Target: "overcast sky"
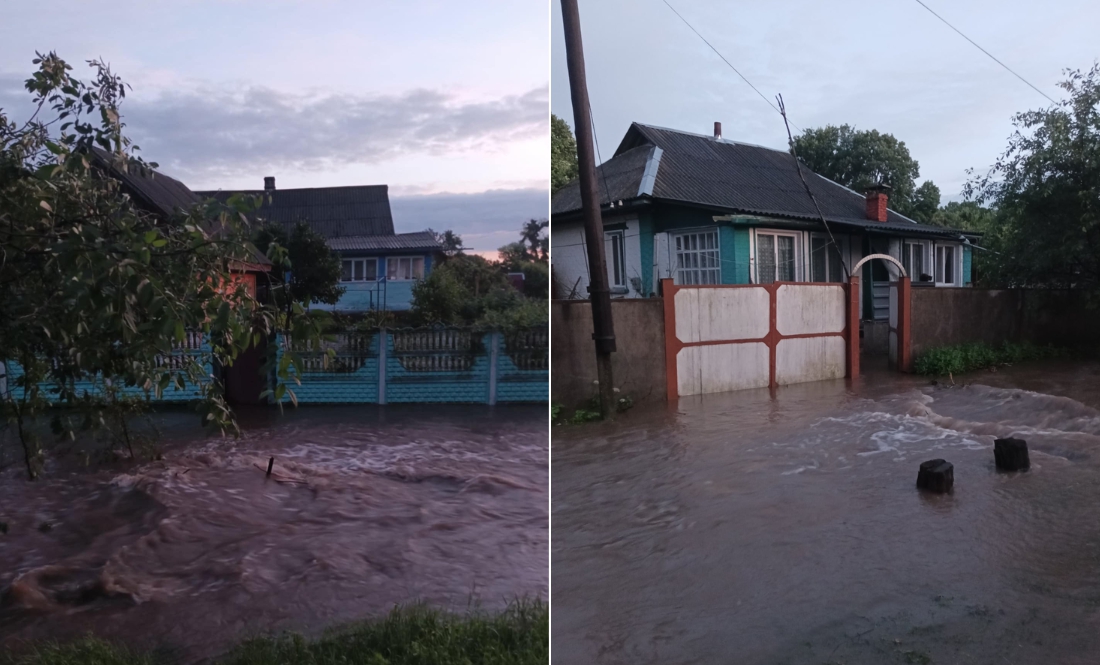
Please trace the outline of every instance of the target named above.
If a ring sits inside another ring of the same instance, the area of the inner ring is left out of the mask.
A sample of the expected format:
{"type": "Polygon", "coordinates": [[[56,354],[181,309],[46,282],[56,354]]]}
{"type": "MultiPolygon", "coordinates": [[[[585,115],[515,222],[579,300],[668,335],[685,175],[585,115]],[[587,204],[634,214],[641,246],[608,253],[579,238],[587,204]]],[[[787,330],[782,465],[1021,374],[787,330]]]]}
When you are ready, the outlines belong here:
{"type": "MultiPolygon", "coordinates": [[[[934,180],[945,200],[959,196],[969,166],[985,170],[1005,147],[1013,113],[1049,105],[1048,101],[996,64],[913,0],[859,1],[771,0],[767,1],[669,0],[671,4],[769,99],[782,92],[791,121],[802,128],[844,123],[894,134],[920,163],[921,178],[934,180]]],[[[725,138],[785,149],[787,142],[782,119],[660,0],[603,0],[580,3],[589,90],[601,154],[607,160],[632,121],[709,134],[720,120],[725,138]]],[[[1100,4],[1094,0],[1054,0],[1042,3],[983,0],[924,0],[926,4],[1052,98],[1060,100],[1063,68],[1088,69],[1100,54],[1095,32],[1100,23],[1100,4]]],[[[552,111],[573,125],[559,3],[552,2],[552,111]]]]}
{"type": "Polygon", "coordinates": [[[26,109],[22,81],[30,74],[35,51],[54,50],[72,64],[78,77],[91,78],[83,61],[102,57],[135,89],[123,105],[123,117],[144,156],[194,189],[261,188],[263,176],[276,175],[279,188],[374,184],[389,184],[398,231],[453,228],[477,249],[493,249],[516,238],[525,219],[547,216],[549,64],[548,6],[545,0],[504,0],[372,2],[325,0],[207,0],[82,2],[77,0],[6,3],[0,33],[0,106],[17,118],[26,109]],[[464,206],[450,213],[446,203],[464,206]]]}

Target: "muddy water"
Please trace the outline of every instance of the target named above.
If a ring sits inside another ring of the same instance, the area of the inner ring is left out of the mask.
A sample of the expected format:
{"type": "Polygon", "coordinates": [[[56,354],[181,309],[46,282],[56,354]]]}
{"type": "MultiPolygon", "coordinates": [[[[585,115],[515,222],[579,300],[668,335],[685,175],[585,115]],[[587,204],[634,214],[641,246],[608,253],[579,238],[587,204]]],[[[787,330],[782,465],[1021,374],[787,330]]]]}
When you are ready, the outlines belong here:
{"type": "Polygon", "coordinates": [[[1019,367],[957,379],[957,386],[934,386],[913,377],[870,375],[858,387],[831,381],[784,388],[774,396],[756,391],[681,400],[675,410],[631,414],[613,426],[554,428],[552,450],[553,662],[570,663],[1096,663],[1100,654],[1100,365],[1019,367]],[[939,456],[955,463],[955,491],[945,496],[924,496],[914,488],[919,462],[939,456]],[[993,438],[1018,435],[1030,442],[1032,470],[1017,474],[997,473],[993,463],[993,438]]]}
{"type": "Polygon", "coordinates": [[[212,657],[247,635],[286,629],[310,631],[383,612],[395,604],[419,600],[463,610],[473,601],[492,608],[518,596],[547,596],[548,456],[546,407],[304,408],[281,417],[266,411],[245,415],[245,438],[235,441],[199,439],[194,414],[165,416],[160,424],[166,436],[164,461],[91,472],[55,467],[45,480],[27,484],[16,467],[4,470],[0,485],[0,520],[9,523],[9,533],[0,536],[0,646],[15,646],[27,640],[78,635],[91,631],[189,663],[212,657]],[[264,477],[269,456],[277,458],[271,478],[264,477]]]}

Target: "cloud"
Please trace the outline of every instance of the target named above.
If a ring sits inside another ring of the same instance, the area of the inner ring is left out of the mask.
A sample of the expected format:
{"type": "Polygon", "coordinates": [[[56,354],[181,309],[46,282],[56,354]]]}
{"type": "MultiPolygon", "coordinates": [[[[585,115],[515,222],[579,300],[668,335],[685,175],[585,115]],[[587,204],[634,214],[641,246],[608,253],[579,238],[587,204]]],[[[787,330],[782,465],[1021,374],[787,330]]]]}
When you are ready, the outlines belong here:
{"type": "MultiPolygon", "coordinates": [[[[294,94],[254,85],[237,86],[197,84],[170,90],[127,97],[121,109],[128,133],[142,149],[141,154],[185,181],[225,178],[242,173],[266,173],[273,169],[318,171],[358,164],[376,164],[412,155],[438,156],[501,151],[510,144],[548,134],[549,86],[542,86],[520,94],[471,101],[439,90],[421,89],[385,95],[326,93],[294,94]]],[[[22,89],[22,77],[0,73],[0,108],[8,108],[17,120],[27,108],[28,95],[22,89]]]]}
{"type": "Polygon", "coordinates": [[[450,229],[460,235],[467,246],[479,251],[490,252],[506,244],[519,240],[521,227],[528,219],[546,219],[548,215],[549,199],[548,189],[493,190],[474,194],[454,194],[450,193],[416,196],[391,196],[391,209],[396,229],[399,233],[430,228],[440,231],[450,229]]]}

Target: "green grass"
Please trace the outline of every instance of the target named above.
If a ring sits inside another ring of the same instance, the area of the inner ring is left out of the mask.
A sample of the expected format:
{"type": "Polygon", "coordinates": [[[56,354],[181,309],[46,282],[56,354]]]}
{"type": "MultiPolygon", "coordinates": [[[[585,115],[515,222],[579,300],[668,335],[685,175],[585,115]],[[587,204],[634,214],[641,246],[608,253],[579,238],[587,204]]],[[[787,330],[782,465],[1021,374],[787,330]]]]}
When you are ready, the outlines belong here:
{"type": "MultiPolygon", "coordinates": [[[[295,633],[247,640],[217,662],[221,665],[475,665],[542,665],[549,661],[549,608],[540,601],[518,601],[501,613],[451,614],[419,605],[395,609],[383,618],[348,625],[311,640],[295,633]]],[[[43,645],[15,660],[0,661],[20,665],[162,665],[151,657],[134,653],[92,637],[74,643],[43,645]]]]}
{"type": "Polygon", "coordinates": [[[1042,346],[1030,343],[1006,343],[1000,346],[993,346],[982,342],[935,348],[921,355],[914,363],[914,369],[918,374],[934,376],[961,374],[967,372],[1026,361],[1062,357],[1067,354],[1066,350],[1053,346],[1042,346]]]}

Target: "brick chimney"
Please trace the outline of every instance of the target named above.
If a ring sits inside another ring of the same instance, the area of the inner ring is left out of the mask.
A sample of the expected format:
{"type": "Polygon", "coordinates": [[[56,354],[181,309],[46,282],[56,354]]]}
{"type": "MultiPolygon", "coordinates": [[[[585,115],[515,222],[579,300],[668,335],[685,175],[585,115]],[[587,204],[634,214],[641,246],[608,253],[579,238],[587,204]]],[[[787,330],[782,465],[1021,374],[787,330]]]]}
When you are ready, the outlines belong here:
{"type": "Polygon", "coordinates": [[[264,178],[264,191],[272,191],[276,189],[275,182],[275,177],[269,176],[264,178]]]}
{"type": "Polygon", "coordinates": [[[722,139],[722,131],[721,122],[715,120],[714,125],[714,139],[722,139]]]}
{"type": "Polygon", "coordinates": [[[882,184],[877,184],[864,189],[866,200],[866,218],[873,221],[883,222],[887,222],[888,195],[891,189],[888,185],[882,184]]]}

